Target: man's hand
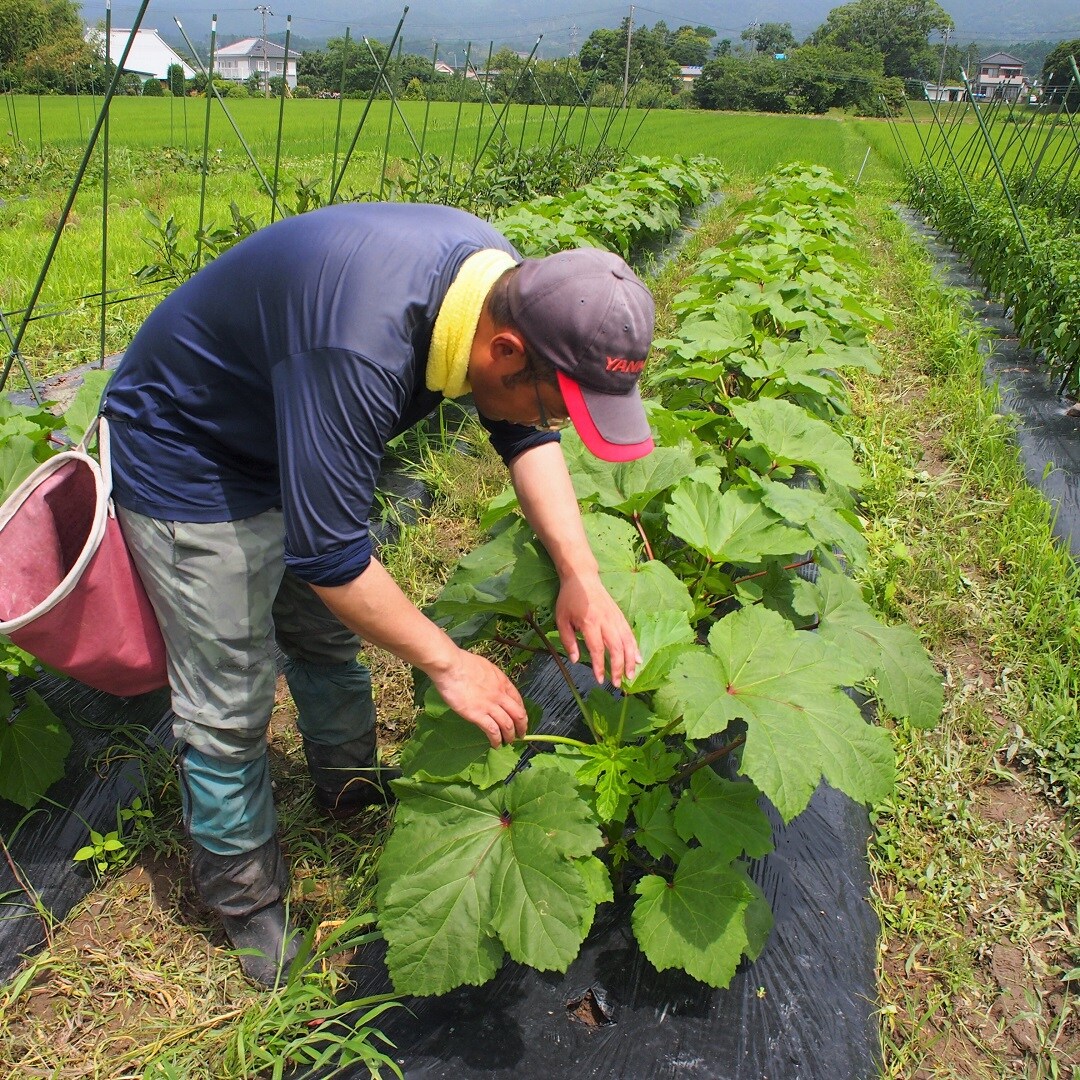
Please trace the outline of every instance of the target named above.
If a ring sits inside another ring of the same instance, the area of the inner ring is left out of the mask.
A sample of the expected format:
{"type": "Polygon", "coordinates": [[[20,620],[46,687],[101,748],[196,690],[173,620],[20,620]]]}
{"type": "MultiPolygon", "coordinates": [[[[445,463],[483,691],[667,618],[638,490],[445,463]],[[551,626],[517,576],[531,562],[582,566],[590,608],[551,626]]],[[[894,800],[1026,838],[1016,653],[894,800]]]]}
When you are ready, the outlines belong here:
{"type": "Polygon", "coordinates": [[[514,685],[501,669],[483,657],[459,648],[450,665],[428,673],[447,706],[482,730],[494,748],[524,736],[527,729],[527,714],[522,698],[514,685]]]}
{"type": "Polygon", "coordinates": [[[312,587],[339,621],[372,644],[385,649],[427,673],[448,706],[483,731],[494,748],[525,735],[528,717],[520,695],[508,677],[494,663],[459,648],[450,637],[413,606],[380,563],[373,558],[365,573],[343,586],[312,587]]]}
{"type": "Polygon", "coordinates": [[[563,576],[555,610],[555,619],[562,644],[572,662],[577,662],[580,655],[578,635],[583,639],[590,656],[594,675],[598,683],[604,681],[605,653],[610,659],[611,679],[615,686],[620,686],[624,674],[631,679],[642,660],[633,632],[621,610],[604,587],[597,573],[563,576]]]}

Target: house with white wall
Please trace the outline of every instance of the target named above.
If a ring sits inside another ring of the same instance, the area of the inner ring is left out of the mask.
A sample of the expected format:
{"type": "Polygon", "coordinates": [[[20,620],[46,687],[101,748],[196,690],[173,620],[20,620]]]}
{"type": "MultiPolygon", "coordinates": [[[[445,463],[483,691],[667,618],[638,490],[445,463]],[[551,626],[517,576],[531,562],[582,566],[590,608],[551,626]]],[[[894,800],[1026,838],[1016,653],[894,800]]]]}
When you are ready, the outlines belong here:
{"type": "MultiPolygon", "coordinates": [[[[186,79],[192,78],[195,72],[160,36],[156,29],[139,29],[136,35],[122,70],[126,73],[133,73],[142,79],[153,78],[163,82],[167,80],[169,66],[180,65],[186,79]]],[[[110,29],[108,58],[115,64],[122,56],[131,34],[130,29],[110,29]]],[[[96,46],[100,56],[105,57],[105,33],[99,29],[91,28],[86,32],[86,40],[96,46]]]]}
{"type": "Polygon", "coordinates": [[[285,50],[283,46],[261,38],[247,38],[215,50],[215,75],[225,80],[243,83],[253,75],[259,78],[261,86],[265,80],[284,76],[287,85],[294,89],[298,82],[296,69],[298,54],[290,52],[286,65],[285,50]]]}
{"type": "Polygon", "coordinates": [[[1011,54],[1003,52],[996,52],[979,61],[978,77],[974,80],[973,91],[977,99],[985,101],[1000,100],[1015,102],[1019,100],[1026,100],[1031,91],[1030,82],[1023,73],[1024,62],[1011,54]]]}

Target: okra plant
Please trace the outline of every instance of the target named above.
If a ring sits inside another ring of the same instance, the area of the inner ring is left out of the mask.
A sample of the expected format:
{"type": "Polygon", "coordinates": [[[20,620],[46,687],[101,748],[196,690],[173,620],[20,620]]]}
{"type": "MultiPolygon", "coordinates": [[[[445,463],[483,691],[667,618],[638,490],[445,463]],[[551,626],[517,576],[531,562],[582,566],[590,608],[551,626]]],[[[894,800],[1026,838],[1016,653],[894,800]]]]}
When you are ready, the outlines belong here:
{"type": "Polygon", "coordinates": [[[849,690],[871,692],[890,716],[929,726],[941,710],[941,683],[913,630],[879,622],[850,573],[867,558],[856,499],[861,477],[849,442],[826,422],[847,409],[840,364],[874,365],[868,326],[882,317],[860,302],[843,236],[851,229],[847,195],[820,169],[791,169],[762,193],[732,244],[708,253],[677,303],[683,319],[653,385],[669,398],[650,412],[659,447],[643,460],[613,466],[594,460],[572,435],[563,444],[603,583],[634,625],[644,662],[619,691],[579,692],[565,664],[552,616],[559,580],[546,553],[506,497],[491,510],[494,538],[462,560],[432,612],[461,643],[495,640],[518,654],[547,653],[558,663],[580,712],[579,731],[532,735],[498,750],[429,691],[415,736],[403,753],[396,825],[380,862],[379,905],[390,974],[399,993],[436,994],[491,979],[506,956],[542,970],[566,970],[590,930],[597,906],[621,894],[633,899],[632,927],[643,953],[657,969],[680,968],[711,986],[727,986],[742,958],[758,956],[772,926],[768,904],[746,869],[773,846],[763,797],[788,821],[804,809],[821,780],[866,804],[886,797],[894,776],[889,732],[865,721],[849,690]]]}

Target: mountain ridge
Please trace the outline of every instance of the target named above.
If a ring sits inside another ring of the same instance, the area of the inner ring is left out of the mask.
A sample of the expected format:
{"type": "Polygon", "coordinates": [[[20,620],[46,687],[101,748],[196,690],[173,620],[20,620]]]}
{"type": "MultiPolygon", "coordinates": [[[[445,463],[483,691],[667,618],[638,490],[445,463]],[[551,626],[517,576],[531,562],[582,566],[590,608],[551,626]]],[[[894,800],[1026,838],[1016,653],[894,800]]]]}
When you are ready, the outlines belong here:
{"type": "MultiPolygon", "coordinates": [[[[412,0],[402,33],[407,51],[429,53],[436,42],[461,46],[471,39],[475,53],[486,51],[489,42],[527,51],[542,34],[538,55],[548,59],[575,51],[597,27],[617,27],[630,11],[630,4],[602,6],[583,13],[581,0],[547,0],[541,11],[535,0],[458,0],[451,6],[436,0],[412,0]]],[[[1074,0],[1044,0],[1033,7],[997,0],[947,0],[942,5],[956,24],[950,40],[958,45],[1080,38],[1080,13],[1074,0]]],[[[681,0],[669,11],[635,6],[635,26],[650,26],[663,19],[672,30],[682,25],[707,25],[736,44],[751,22],[789,22],[800,41],[822,23],[831,9],[840,5],[829,0],[761,0],[754,8],[754,20],[747,18],[747,5],[730,0],[681,0]]],[[[401,16],[403,5],[365,0],[308,0],[292,16],[293,34],[317,42],[342,35],[348,25],[354,38],[364,35],[388,42],[401,16]]],[[[178,17],[193,40],[209,37],[211,15],[218,14],[218,35],[233,38],[261,34],[263,16],[253,7],[212,6],[205,0],[174,0],[168,4],[154,2],[141,23],[171,39],[177,32],[172,17],[178,17]]],[[[139,6],[132,0],[113,0],[113,27],[130,27],[139,6]]],[[[282,1],[266,19],[267,34],[281,38],[290,6],[282,1]]],[[[85,3],[82,15],[91,24],[103,17],[104,10],[85,3]]]]}

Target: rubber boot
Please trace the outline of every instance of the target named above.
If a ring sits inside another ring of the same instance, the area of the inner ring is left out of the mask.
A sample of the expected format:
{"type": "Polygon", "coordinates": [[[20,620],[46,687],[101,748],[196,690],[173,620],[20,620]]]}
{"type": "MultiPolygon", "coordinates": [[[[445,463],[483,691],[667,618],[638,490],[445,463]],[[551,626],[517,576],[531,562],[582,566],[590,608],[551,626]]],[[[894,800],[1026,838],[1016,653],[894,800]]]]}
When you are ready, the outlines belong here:
{"type": "Polygon", "coordinates": [[[229,941],[236,950],[254,950],[238,956],[244,974],[264,987],[273,988],[283,981],[299,947],[301,935],[290,926],[283,900],[287,889],[287,874],[276,835],[254,851],[236,855],[218,855],[193,842],[191,861],[191,878],[200,898],[220,914],[229,941]]]}
{"type": "Polygon", "coordinates": [[[345,744],[327,745],[304,739],[304,750],[314,787],[315,802],[329,817],[343,820],[370,806],[389,806],[397,799],[389,782],[402,776],[400,769],[383,766],[376,761],[376,733],[372,731],[345,744]]]}

